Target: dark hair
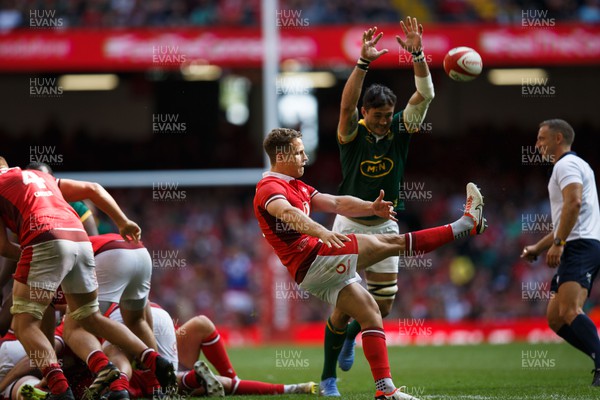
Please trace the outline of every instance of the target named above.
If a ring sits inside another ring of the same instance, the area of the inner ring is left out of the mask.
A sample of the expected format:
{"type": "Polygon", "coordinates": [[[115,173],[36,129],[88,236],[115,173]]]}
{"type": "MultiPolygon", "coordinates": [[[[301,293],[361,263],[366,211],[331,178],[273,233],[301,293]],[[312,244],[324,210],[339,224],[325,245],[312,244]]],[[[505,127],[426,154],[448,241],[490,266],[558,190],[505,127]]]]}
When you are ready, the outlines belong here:
{"type": "Polygon", "coordinates": [[[30,162],[25,168],[25,169],[30,170],[36,170],[47,173],[51,175],[53,175],[53,171],[51,167],[47,164],[42,162],[33,161],[35,162],[30,162]]]}
{"type": "Polygon", "coordinates": [[[366,110],[373,108],[377,108],[385,106],[390,106],[394,107],[396,103],[397,98],[395,94],[388,87],[378,84],[373,84],[368,87],[363,96],[362,105],[366,110]]]}
{"type": "Polygon", "coordinates": [[[566,144],[570,146],[574,141],[575,133],[572,127],[569,123],[564,120],[560,119],[550,119],[544,121],[540,123],[539,127],[547,126],[550,131],[555,134],[560,132],[562,134],[566,144]]]}
{"type": "Polygon", "coordinates": [[[283,128],[275,128],[269,132],[263,143],[263,147],[269,158],[272,165],[276,164],[277,154],[280,153],[284,153],[289,151],[291,147],[291,143],[293,139],[302,137],[302,133],[293,129],[283,128]]]}

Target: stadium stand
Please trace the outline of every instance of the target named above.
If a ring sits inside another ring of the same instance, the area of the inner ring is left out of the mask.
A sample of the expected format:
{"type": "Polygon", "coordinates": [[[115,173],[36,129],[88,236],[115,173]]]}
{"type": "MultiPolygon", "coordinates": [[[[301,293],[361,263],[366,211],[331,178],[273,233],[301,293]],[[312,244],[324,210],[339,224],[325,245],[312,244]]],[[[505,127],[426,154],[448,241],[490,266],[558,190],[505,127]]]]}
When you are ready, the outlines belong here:
{"type": "MultiPolygon", "coordinates": [[[[280,4],[281,10],[302,10],[302,18],[307,18],[311,25],[392,23],[407,15],[415,16],[422,22],[495,22],[507,24],[520,24],[522,10],[548,10],[547,18],[554,18],[559,21],[578,21],[595,24],[600,22],[600,2],[596,0],[538,0],[534,1],[512,0],[362,0],[350,2],[339,0],[283,0],[280,4]]],[[[129,0],[61,0],[45,1],[35,0],[21,1],[14,0],[4,2],[0,9],[0,31],[26,26],[30,9],[56,9],[56,17],[65,18],[65,27],[108,28],[163,27],[168,28],[202,26],[257,26],[260,21],[260,2],[256,0],[153,0],[149,1],[129,0]]]]}

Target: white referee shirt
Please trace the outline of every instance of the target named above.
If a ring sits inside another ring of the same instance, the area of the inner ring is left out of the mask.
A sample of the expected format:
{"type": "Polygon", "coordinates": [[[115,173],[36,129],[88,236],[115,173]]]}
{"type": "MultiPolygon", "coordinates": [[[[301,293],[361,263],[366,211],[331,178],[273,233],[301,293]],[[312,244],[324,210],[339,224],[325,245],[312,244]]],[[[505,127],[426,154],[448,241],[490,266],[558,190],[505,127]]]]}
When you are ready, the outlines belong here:
{"type": "Polygon", "coordinates": [[[562,190],[568,185],[572,183],[579,183],[583,185],[582,192],[582,202],[581,207],[577,221],[567,238],[560,238],[567,241],[578,239],[593,239],[600,240],[600,210],[594,173],[588,163],[571,151],[562,156],[555,164],[549,182],[548,187],[554,231],[555,236],[560,220],[563,204],[562,190]]]}

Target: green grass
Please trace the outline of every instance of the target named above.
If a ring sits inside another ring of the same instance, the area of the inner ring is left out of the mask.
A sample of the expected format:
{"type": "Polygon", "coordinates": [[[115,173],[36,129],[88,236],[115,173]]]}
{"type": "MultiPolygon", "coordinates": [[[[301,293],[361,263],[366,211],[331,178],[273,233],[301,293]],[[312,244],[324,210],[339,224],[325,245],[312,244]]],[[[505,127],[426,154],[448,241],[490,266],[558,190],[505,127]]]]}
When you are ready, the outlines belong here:
{"type": "MultiPolygon", "coordinates": [[[[406,385],[409,393],[422,399],[491,400],[533,399],[540,400],[567,399],[571,400],[590,399],[600,399],[600,388],[590,388],[592,363],[587,357],[565,344],[536,344],[518,343],[507,345],[446,346],[408,347],[389,347],[389,355],[393,378],[397,386],[406,385]]],[[[322,349],[315,347],[281,346],[237,348],[229,351],[232,362],[240,378],[280,383],[291,383],[320,380],[322,361],[322,349]]],[[[338,371],[338,387],[344,400],[372,399],[374,392],[373,381],[361,348],[357,348],[357,358],[354,366],[350,372],[338,371]]],[[[281,396],[244,396],[244,400],[275,398],[280,400],[308,398],[310,396],[285,395],[281,396]]]]}

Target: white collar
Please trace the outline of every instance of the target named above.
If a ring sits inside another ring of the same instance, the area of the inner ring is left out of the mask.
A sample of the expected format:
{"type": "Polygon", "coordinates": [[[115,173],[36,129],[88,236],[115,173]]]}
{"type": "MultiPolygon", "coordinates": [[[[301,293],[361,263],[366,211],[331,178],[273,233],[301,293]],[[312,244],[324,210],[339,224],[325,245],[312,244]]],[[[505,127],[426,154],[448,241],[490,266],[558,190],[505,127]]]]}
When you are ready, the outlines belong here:
{"type": "Polygon", "coordinates": [[[289,183],[290,182],[293,180],[297,179],[296,178],[283,174],[276,172],[271,171],[267,171],[263,173],[263,178],[270,177],[275,177],[284,180],[289,183]]]}

